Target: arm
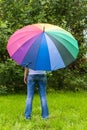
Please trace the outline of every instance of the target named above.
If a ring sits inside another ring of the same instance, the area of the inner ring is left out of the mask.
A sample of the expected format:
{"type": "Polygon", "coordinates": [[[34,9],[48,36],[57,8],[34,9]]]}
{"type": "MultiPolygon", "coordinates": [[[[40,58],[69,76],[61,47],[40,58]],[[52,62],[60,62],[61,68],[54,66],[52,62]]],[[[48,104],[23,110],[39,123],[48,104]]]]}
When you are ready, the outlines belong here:
{"type": "Polygon", "coordinates": [[[24,81],[25,85],[27,82],[27,78],[29,70],[28,68],[25,68],[24,73],[24,81]]]}

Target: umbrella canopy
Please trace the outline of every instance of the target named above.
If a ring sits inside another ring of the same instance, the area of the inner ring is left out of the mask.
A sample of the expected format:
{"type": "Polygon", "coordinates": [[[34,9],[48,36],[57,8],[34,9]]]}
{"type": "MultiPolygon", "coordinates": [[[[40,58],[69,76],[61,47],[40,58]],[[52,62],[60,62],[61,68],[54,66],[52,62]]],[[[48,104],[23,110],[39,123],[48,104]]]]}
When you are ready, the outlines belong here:
{"type": "Polygon", "coordinates": [[[34,70],[54,70],[66,67],[67,66],[76,59],[78,52],[79,52],[77,40],[71,34],[65,30],[57,26],[49,24],[43,23],[39,23],[41,24],[34,24],[26,26],[18,30],[10,37],[8,41],[7,48],[9,54],[11,58],[15,60],[19,65],[30,68],[34,70]]]}

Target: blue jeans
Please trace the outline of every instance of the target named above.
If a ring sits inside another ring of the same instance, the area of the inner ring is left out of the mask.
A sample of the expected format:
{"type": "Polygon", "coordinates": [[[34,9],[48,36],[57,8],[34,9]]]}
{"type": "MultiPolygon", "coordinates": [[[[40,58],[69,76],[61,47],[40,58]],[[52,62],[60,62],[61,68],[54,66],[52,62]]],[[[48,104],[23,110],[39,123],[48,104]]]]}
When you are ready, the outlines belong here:
{"type": "Polygon", "coordinates": [[[33,75],[28,75],[27,88],[27,98],[26,103],[25,116],[26,118],[30,118],[31,117],[32,107],[32,103],[34,95],[35,85],[38,81],[39,89],[39,93],[41,102],[42,114],[43,119],[44,118],[48,118],[49,115],[47,102],[46,97],[46,89],[47,79],[45,74],[37,74],[33,75]]]}

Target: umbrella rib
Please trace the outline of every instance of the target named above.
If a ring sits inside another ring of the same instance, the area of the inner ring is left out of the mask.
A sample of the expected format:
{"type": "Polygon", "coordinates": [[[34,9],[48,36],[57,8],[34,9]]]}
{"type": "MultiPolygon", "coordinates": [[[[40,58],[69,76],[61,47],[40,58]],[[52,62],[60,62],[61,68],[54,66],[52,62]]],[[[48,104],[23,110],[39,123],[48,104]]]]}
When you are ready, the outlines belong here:
{"type": "MultiPolygon", "coordinates": [[[[53,37],[53,35],[57,37],[54,37],[56,40],[58,37],[68,42],[68,44],[69,42],[71,46],[78,50],[77,46],[77,42],[74,38],[74,40],[76,44],[76,46],[73,44],[71,44],[73,43],[63,37],[55,34],[50,35],[52,34],[48,33],[47,34],[53,37]]],[[[58,38],[58,40],[59,40],[59,39],[58,38]]],[[[62,44],[62,43],[61,42],[61,44],[62,44]]]]}
{"type": "Polygon", "coordinates": [[[51,70],[55,70],[63,67],[64,69],[65,65],[60,54],[59,54],[58,50],[55,45],[53,41],[52,42],[52,38],[51,40],[50,38],[46,33],[45,35],[47,42],[49,53],[50,60],[51,66],[51,70]],[[52,62],[52,63],[51,64],[51,62],[52,62]]]}
{"type": "MultiPolygon", "coordinates": [[[[25,39],[25,34],[24,36],[19,38],[15,40],[14,39],[14,43],[13,41],[10,45],[8,44],[8,46],[9,46],[15,43],[18,43],[15,41],[22,40],[24,37],[25,39]]],[[[30,39],[28,37],[27,40],[24,42],[28,42],[27,41],[35,37],[36,36],[40,35],[41,33],[40,31],[40,33],[33,35],[35,36],[30,37],[30,39]]],[[[29,34],[27,34],[26,37],[29,36],[29,34]]],[[[9,41],[7,42],[9,43],[9,41]]]]}
{"type": "MultiPolygon", "coordinates": [[[[24,54],[23,56],[23,53],[21,53],[23,57],[22,56],[22,61],[25,57],[25,56],[30,49],[33,44],[35,43],[36,39],[35,37],[32,37],[32,38],[25,42],[25,44],[24,44],[14,52],[14,54],[10,57],[14,57],[14,56],[19,50],[25,53],[24,54]],[[31,42],[31,40],[35,40],[33,42],[30,46],[29,49],[27,46],[27,51],[26,52],[21,49],[23,48],[24,50],[24,46],[29,42],[31,42]],[[35,38],[35,39],[34,39],[34,38],[35,38]]],[[[38,37],[40,36],[35,36],[38,37]]],[[[21,61],[21,56],[20,59],[21,61]]]]}
{"type": "Polygon", "coordinates": [[[28,25],[14,32],[14,34],[9,38],[8,42],[7,47],[6,47],[11,58],[15,60],[19,65],[30,68],[34,70],[54,70],[62,68],[64,68],[74,61],[76,58],[79,51],[78,44],[77,40],[74,38],[72,34],[58,26],[45,23],[37,23],[39,24],[34,24],[28,25]]]}
{"type": "Polygon", "coordinates": [[[26,32],[30,32],[28,33],[33,32],[34,32],[38,30],[38,28],[41,33],[43,31],[38,27],[34,25],[29,25],[27,26],[26,26],[16,31],[12,36],[15,36],[17,33],[17,35],[23,33],[27,34],[26,33],[26,32]],[[30,27],[31,27],[31,28],[30,29],[30,27]]]}
{"type": "Polygon", "coordinates": [[[63,60],[65,65],[66,65],[70,64],[67,62],[71,61],[70,62],[72,61],[72,63],[75,59],[71,54],[65,47],[64,45],[59,42],[59,45],[58,42],[59,41],[55,40],[57,39],[52,36],[51,37],[47,34],[54,43],[60,53],[61,56],[63,60]],[[61,54],[61,51],[60,48],[61,50],[60,46],[61,44],[63,49],[64,49],[62,52],[61,54]],[[64,58],[65,55],[68,55],[65,57],[69,58],[69,61],[65,59],[64,58]],[[66,54],[65,51],[63,51],[66,50],[66,54]]]}
{"type": "MultiPolygon", "coordinates": [[[[42,37],[44,37],[45,39],[44,43],[43,40],[42,42],[43,38],[41,40],[40,46],[38,50],[37,58],[36,61],[38,61],[39,54],[40,52],[40,48],[42,44],[46,45],[46,49],[48,50],[48,47],[46,43],[45,44],[46,39],[44,34],[44,32],[42,33],[42,37]]],[[[49,66],[50,69],[46,69],[48,70],[52,69],[51,68],[50,61],[49,51],[45,51],[49,53],[48,54],[49,59],[48,60],[50,67],[49,66]]],[[[42,63],[44,61],[43,57],[42,59],[42,63]]],[[[46,62],[44,64],[48,64],[46,62]]],[[[44,54],[45,55],[45,52],[43,52],[44,54]]],[[[36,65],[37,67],[37,62],[36,65]]],[[[46,58],[47,57],[45,57],[45,58],[46,58]]],[[[45,67],[46,67],[47,66],[45,66],[45,67]]],[[[41,70],[42,70],[42,69],[41,68],[41,70]]],[[[44,65],[43,65],[43,66],[44,66],[44,65]]]]}
{"type": "MultiPolygon", "coordinates": [[[[57,32],[58,33],[60,34],[59,35],[55,34],[56,32],[55,33],[53,32],[45,32],[51,36],[53,36],[53,35],[61,38],[67,41],[71,44],[72,44],[72,45],[72,46],[77,47],[75,46],[76,44],[75,45],[73,44],[71,43],[73,42],[71,42],[63,37],[62,36],[62,35],[66,36],[71,39],[71,38],[77,43],[76,39],[71,35],[73,37],[71,37],[68,35],[62,32],[59,32],[61,33],[57,32]]],[[[77,48],[78,50],[78,45],[77,48]]]]}

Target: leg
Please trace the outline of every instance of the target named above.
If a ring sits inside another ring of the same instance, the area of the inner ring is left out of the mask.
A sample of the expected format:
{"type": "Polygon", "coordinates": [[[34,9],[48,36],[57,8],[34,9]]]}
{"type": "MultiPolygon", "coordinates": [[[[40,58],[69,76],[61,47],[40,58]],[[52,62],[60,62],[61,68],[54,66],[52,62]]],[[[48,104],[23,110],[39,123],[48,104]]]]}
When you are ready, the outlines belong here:
{"type": "Polygon", "coordinates": [[[41,101],[42,115],[43,118],[48,118],[49,115],[47,102],[46,95],[46,86],[47,80],[45,75],[41,75],[39,78],[39,83],[38,81],[39,85],[39,92],[41,101]]]}
{"type": "Polygon", "coordinates": [[[25,116],[26,118],[30,118],[31,117],[32,107],[32,103],[34,94],[35,82],[33,79],[33,76],[31,75],[28,76],[27,87],[27,96],[26,103],[25,116]]]}

